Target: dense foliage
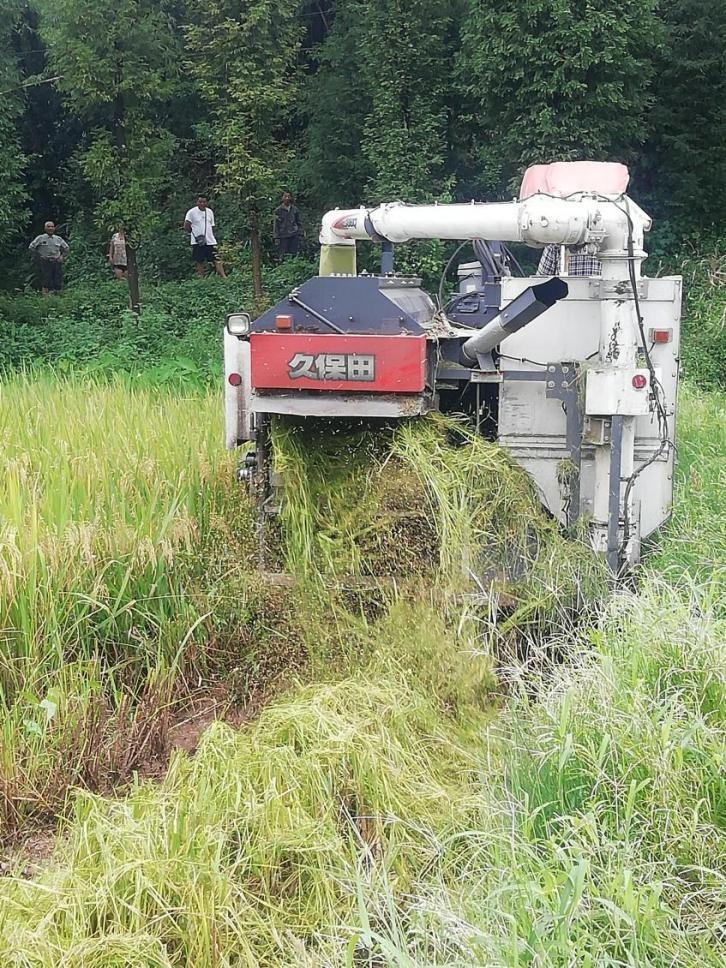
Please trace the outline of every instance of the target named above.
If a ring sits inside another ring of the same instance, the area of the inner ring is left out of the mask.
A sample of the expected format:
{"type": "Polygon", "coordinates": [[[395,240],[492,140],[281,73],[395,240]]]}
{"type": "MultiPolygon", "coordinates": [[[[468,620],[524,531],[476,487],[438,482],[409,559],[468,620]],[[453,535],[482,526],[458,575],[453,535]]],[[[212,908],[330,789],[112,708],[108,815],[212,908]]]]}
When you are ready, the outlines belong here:
{"type": "MultiPolygon", "coordinates": [[[[19,6],[16,0],[0,0],[0,146],[3,156],[4,189],[0,203],[0,239],[5,240],[17,230],[18,222],[22,225],[28,214],[24,206],[27,196],[24,180],[26,160],[20,148],[19,123],[22,107],[19,68],[12,49],[13,32],[11,26],[14,19],[18,17],[19,6]]],[[[0,243],[0,253],[7,247],[0,243]]]]}
{"type": "Polygon", "coordinates": [[[407,3],[378,0],[128,0],[74,3],[69,0],[2,0],[0,143],[5,167],[0,229],[7,284],[24,285],[28,274],[19,273],[27,237],[52,216],[71,236],[77,258],[86,256],[83,244],[100,251],[112,223],[125,220],[139,249],[141,271],[168,277],[187,267],[180,228],[183,215],[197,191],[214,192],[221,240],[244,248],[252,237],[255,263],[271,244],[271,214],[281,188],[289,185],[299,196],[311,240],[320,211],[332,204],[349,204],[395,196],[413,199],[504,195],[528,164],[566,157],[619,158],[631,164],[633,195],[646,203],[662,226],[665,217],[697,230],[723,216],[726,7],[718,0],[589,0],[584,4],[568,0],[413,0],[407,3]]]}
{"type": "Polygon", "coordinates": [[[617,5],[608,0],[590,0],[585,5],[567,0],[537,0],[523,4],[520,0],[479,0],[477,14],[465,23],[459,65],[470,114],[466,118],[472,154],[471,163],[473,183],[491,191],[510,181],[515,191],[520,173],[534,160],[593,158],[637,161],[649,130],[648,117],[652,99],[653,52],[658,50],[663,27],[655,13],[656,0],[625,0],[617,5]]]}
{"type": "MultiPolygon", "coordinates": [[[[142,289],[145,309],[141,320],[129,312],[125,286],[110,281],[79,281],[51,301],[33,293],[18,297],[0,295],[0,372],[33,366],[41,370],[51,367],[62,372],[81,367],[97,373],[126,373],[146,383],[198,387],[219,376],[222,356],[221,329],[225,314],[251,303],[252,291],[249,273],[235,273],[227,282],[217,279],[159,283],[142,289]]],[[[273,268],[266,275],[268,299],[275,301],[315,271],[312,265],[300,257],[273,268]]]]}

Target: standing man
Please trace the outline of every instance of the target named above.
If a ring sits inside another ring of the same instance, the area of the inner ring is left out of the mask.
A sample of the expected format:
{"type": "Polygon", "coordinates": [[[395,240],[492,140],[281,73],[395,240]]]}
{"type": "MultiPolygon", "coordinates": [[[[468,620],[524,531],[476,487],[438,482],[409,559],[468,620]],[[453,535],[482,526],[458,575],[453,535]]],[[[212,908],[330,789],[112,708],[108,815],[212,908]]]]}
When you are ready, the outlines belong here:
{"type": "Polygon", "coordinates": [[[217,243],[214,231],[215,221],[214,212],[208,206],[206,196],[200,194],[197,198],[197,204],[186,213],[184,225],[184,230],[190,233],[193,259],[197,276],[203,278],[206,273],[205,267],[206,263],[212,263],[217,274],[222,278],[226,278],[224,268],[218,257],[216,248],[217,243]]]}
{"type": "Polygon", "coordinates": [[[44,233],[37,236],[29,245],[29,249],[38,259],[42,295],[48,296],[49,292],[60,293],[63,288],[63,270],[62,265],[64,257],[69,252],[69,247],[65,240],[55,234],[55,223],[50,220],[45,222],[44,233]]]}
{"type": "Polygon", "coordinates": [[[283,259],[287,255],[293,256],[298,253],[302,224],[298,208],[294,204],[293,196],[288,190],[282,193],[280,206],[275,209],[274,238],[283,259]]]}

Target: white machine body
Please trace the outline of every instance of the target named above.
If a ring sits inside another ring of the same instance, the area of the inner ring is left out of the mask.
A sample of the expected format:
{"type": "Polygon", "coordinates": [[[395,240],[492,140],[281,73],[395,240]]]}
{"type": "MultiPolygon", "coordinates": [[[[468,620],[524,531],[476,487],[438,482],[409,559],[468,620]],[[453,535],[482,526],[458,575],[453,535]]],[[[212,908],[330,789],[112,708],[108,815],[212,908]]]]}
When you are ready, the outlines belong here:
{"type": "MultiPolygon", "coordinates": [[[[633,462],[636,469],[647,461],[660,447],[660,430],[651,404],[649,371],[639,366],[603,367],[599,359],[602,283],[600,278],[569,277],[569,295],[523,329],[502,341],[500,367],[503,373],[525,369],[535,371],[543,368],[520,359],[548,363],[565,360],[582,365],[580,381],[585,378],[577,393],[584,402],[580,496],[580,514],[589,520],[594,517],[598,487],[604,489],[599,504],[608,501],[608,481],[595,475],[595,450],[609,447],[610,418],[617,414],[634,419],[633,462]],[[632,385],[636,375],[647,381],[641,390],[632,385]]],[[[547,395],[547,381],[505,380],[499,386],[498,440],[532,476],[549,511],[564,524],[570,497],[566,467],[570,454],[561,399],[547,395]]],[[[640,280],[640,306],[647,332],[667,334],[668,342],[651,342],[651,357],[663,392],[670,441],[674,440],[680,344],[681,277],[665,277],[640,280]]],[[[648,537],[669,518],[672,503],[674,450],[671,446],[638,476],[632,492],[633,528],[638,521],[640,538],[648,537]]],[[[504,307],[533,281],[524,277],[502,280],[502,303],[504,307]]],[[[629,561],[637,560],[638,549],[634,547],[629,561]]]]}

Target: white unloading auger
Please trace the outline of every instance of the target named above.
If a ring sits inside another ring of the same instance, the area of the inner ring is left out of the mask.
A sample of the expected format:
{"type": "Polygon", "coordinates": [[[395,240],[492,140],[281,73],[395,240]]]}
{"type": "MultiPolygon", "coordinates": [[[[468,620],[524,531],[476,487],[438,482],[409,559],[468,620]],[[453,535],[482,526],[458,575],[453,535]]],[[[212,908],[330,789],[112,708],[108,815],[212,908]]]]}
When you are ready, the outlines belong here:
{"type": "Polygon", "coordinates": [[[621,261],[616,268],[622,272],[624,260],[627,270],[628,240],[631,232],[636,255],[643,259],[643,233],[650,228],[651,219],[625,195],[612,199],[581,193],[568,198],[559,198],[539,194],[520,201],[484,203],[420,205],[409,205],[399,202],[386,203],[371,209],[331,210],[324,215],[320,235],[321,246],[355,246],[356,241],[369,239],[398,243],[419,239],[477,239],[523,243],[535,246],[558,244],[572,246],[591,245],[601,259],[621,261]]]}
{"type": "MultiPolygon", "coordinates": [[[[321,231],[321,275],[355,272],[355,245],[358,240],[372,240],[386,244],[419,239],[481,240],[524,243],[535,247],[550,244],[587,247],[602,263],[599,354],[587,375],[586,415],[609,419],[611,435],[595,448],[595,472],[592,533],[595,550],[606,554],[614,570],[620,557],[629,560],[628,538],[633,524],[632,488],[636,418],[660,407],[656,374],[639,366],[642,338],[638,309],[637,289],[644,257],[643,238],[652,221],[625,193],[608,195],[580,190],[564,198],[541,193],[512,202],[420,205],[391,202],[369,209],[333,210],[324,215],[321,231]],[[632,387],[648,391],[633,395],[632,387]]],[[[626,172],[621,166],[601,166],[626,172]]]]}

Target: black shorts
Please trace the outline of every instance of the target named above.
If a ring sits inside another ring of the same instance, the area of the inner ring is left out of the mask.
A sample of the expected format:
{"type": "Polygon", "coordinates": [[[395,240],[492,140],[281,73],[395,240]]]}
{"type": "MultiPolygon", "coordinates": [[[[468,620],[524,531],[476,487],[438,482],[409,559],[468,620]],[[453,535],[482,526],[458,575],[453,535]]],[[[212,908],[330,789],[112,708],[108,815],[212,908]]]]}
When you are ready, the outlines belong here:
{"type": "Polygon", "coordinates": [[[61,291],[63,287],[63,269],[62,264],[59,260],[43,259],[39,259],[39,269],[41,288],[53,291],[61,291]]]}
{"type": "Polygon", "coordinates": [[[192,244],[192,258],[195,263],[215,262],[218,261],[216,246],[210,245],[204,245],[192,244]]]}

